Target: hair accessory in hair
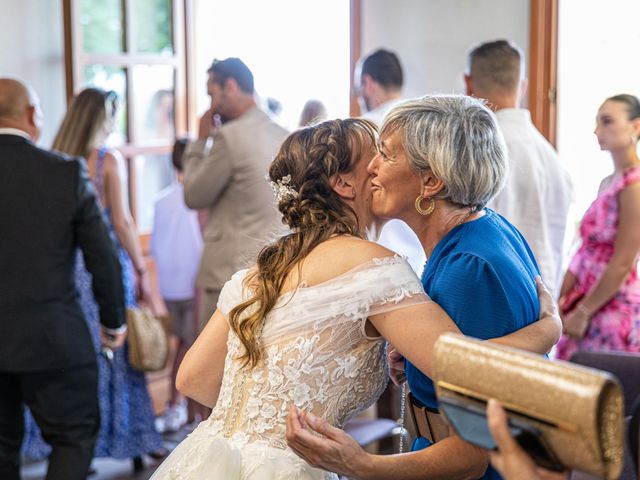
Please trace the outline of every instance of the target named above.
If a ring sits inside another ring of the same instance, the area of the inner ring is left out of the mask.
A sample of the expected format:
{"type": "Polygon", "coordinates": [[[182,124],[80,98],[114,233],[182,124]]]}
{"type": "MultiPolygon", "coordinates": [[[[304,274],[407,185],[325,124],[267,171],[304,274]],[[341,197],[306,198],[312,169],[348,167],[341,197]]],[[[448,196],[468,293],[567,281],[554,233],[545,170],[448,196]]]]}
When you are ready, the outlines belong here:
{"type": "Polygon", "coordinates": [[[270,181],[270,184],[274,192],[274,194],[278,202],[281,202],[290,198],[295,198],[299,195],[297,191],[291,184],[291,175],[289,174],[276,181],[270,181]]]}

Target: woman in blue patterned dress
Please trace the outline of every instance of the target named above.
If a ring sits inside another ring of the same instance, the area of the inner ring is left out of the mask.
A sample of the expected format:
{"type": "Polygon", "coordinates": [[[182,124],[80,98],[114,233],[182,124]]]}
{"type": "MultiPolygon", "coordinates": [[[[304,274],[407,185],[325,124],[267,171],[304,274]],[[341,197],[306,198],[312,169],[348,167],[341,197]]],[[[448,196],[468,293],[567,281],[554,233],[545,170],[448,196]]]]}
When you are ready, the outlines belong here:
{"type": "MultiPolygon", "coordinates": [[[[125,197],[126,173],[123,160],[118,153],[100,146],[112,130],[117,104],[116,93],[88,87],[74,99],[54,141],[53,149],[72,155],[86,157],[90,175],[103,206],[107,222],[117,245],[122,269],[127,307],[136,306],[136,297],[148,303],[151,298],[144,257],[125,197]]],[[[101,426],[94,457],[133,458],[135,470],[142,468],[142,454],[150,454],[157,457],[163,448],[161,436],[156,432],[154,424],[155,419],[144,373],[133,369],[127,360],[127,346],[114,351],[112,356],[98,353],[99,385],[99,399],[101,418],[101,426]]],[[[81,305],[94,341],[95,350],[100,353],[99,311],[91,290],[91,276],[85,269],[82,257],[78,252],[76,268],[76,281],[81,305]]],[[[43,458],[49,454],[50,448],[43,440],[29,412],[27,412],[25,439],[23,445],[23,455],[32,458],[43,458]]]]}

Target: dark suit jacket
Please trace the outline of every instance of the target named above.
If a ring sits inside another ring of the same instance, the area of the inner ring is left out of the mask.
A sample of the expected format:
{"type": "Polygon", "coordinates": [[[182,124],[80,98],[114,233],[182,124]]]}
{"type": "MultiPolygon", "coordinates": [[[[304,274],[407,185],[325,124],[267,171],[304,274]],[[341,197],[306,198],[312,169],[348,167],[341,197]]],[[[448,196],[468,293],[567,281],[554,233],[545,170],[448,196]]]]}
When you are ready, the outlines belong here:
{"type": "Polygon", "coordinates": [[[77,247],[82,250],[87,268],[93,276],[93,291],[100,309],[101,324],[109,328],[117,328],[124,323],[124,296],[120,266],[114,243],[110,236],[83,161],[69,158],[40,149],[21,136],[0,134],[0,372],[44,371],[95,363],[96,357],[89,331],[79,304],[74,275],[74,269],[77,247]]]}

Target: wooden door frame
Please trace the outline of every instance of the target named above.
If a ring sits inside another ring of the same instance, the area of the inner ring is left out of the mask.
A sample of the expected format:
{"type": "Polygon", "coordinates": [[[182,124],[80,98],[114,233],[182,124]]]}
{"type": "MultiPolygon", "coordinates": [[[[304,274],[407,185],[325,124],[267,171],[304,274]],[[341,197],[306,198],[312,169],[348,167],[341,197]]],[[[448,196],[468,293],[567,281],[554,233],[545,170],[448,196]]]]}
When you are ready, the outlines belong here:
{"type": "Polygon", "coordinates": [[[350,112],[350,117],[356,117],[361,114],[357,96],[354,95],[354,90],[352,87],[354,79],[355,68],[360,58],[362,51],[362,0],[350,0],[350,76],[349,80],[350,112]]]}
{"type": "MultiPolygon", "coordinates": [[[[192,129],[191,110],[193,93],[189,87],[187,47],[191,41],[189,25],[192,8],[192,0],[172,0],[172,24],[171,29],[174,52],[173,56],[165,56],[161,54],[132,52],[130,43],[135,37],[134,0],[121,0],[124,23],[124,52],[120,54],[87,53],[83,51],[81,27],[78,22],[80,11],[78,0],[63,0],[65,79],[67,102],[70,102],[77,90],[83,83],[81,66],[87,63],[102,63],[127,70],[127,103],[131,103],[131,95],[136,93],[133,87],[133,68],[137,65],[168,65],[173,67],[176,73],[174,84],[175,133],[178,138],[185,135],[192,129]]],[[[136,155],[171,154],[173,139],[157,144],[141,144],[136,134],[135,112],[133,108],[127,108],[127,142],[117,148],[126,160],[128,167],[128,179],[129,201],[132,215],[135,221],[137,214],[137,202],[136,175],[134,164],[136,155]]],[[[144,248],[148,243],[148,234],[140,234],[144,248]]]]}
{"type": "Polygon", "coordinates": [[[557,88],[557,64],[558,0],[530,0],[530,33],[528,105],[533,122],[541,133],[555,146],[556,142],[557,88]]]}

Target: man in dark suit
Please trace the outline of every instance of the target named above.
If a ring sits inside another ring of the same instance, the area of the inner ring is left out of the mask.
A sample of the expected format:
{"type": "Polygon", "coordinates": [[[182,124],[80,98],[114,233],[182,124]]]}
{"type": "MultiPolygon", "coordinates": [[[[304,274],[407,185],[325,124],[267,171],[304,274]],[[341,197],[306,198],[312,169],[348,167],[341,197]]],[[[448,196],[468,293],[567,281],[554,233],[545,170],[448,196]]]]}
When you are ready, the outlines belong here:
{"type": "Polygon", "coordinates": [[[124,342],[124,298],[119,261],[83,162],[39,149],[32,143],[39,135],[41,116],[36,95],[17,80],[0,77],[0,286],[0,478],[8,480],[19,479],[19,453],[24,432],[23,405],[29,406],[44,438],[53,447],[46,480],[86,479],[99,427],[96,356],[88,328],[79,305],[74,278],[74,267],[77,247],[82,250],[87,268],[93,276],[93,289],[100,311],[104,342],[113,349],[124,342]]]}

